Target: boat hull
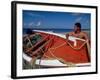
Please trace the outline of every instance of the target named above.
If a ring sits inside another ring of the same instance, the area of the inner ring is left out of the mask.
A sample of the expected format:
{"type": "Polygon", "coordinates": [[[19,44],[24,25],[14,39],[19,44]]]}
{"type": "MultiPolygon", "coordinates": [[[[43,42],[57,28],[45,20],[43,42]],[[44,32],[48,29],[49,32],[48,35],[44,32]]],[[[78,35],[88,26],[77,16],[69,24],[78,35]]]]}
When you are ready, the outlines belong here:
{"type": "MultiPolygon", "coordinates": [[[[69,44],[66,43],[70,42],[69,43],[73,45],[71,46],[74,46],[73,42],[70,41],[67,42],[67,40],[61,37],[51,34],[49,34],[49,39],[53,38],[53,39],[49,44],[44,47],[47,48],[48,48],[48,50],[44,52],[44,54],[42,58],[43,59],[53,59],[51,58],[59,60],[65,63],[67,62],[76,63],[74,64],[81,63],[86,63],[90,62],[90,57],[88,51],[87,46],[85,43],[80,49],[76,49],[76,48],[80,48],[78,47],[80,46],[85,42],[81,40],[77,40],[77,45],[78,43],[77,47],[76,45],[74,50],[69,44]],[[49,45],[49,48],[48,47],[49,45]]],[[[48,35],[48,33],[38,32],[43,35],[48,35]]]]}
{"type": "MultiPolygon", "coordinates": [[[[90,49],[89,44],[87,47],[87,42],[85,40],[81,39],[79,39],[75,37],[70,36],[68,39],[69,40],[67,40],[65,35],[51,32],[39,31],[35,30],[34,32],[35,34],[33,35],[37,34],[42,37],[38,42],[37,41],[35,45],[30,44],[33,46],[30,48],[29,48],[23,52],[28,55],[25,55],[24,57],[25,60],[30,62],[31,62],[35,59],[36,59],[35,64],[43,67],[59,67],[63,66],[61,67],[72,66],[81,66],[79,65],[83,66],[86,65],[84,66],[89,66],[90,64],[90,55],[89,51],[90,49]],[[28,57],[25,57],[26,56],[30,56],[28,58],[28,61],[27,58],[28,57]]],[[[31,37],[33,36],[31,35],[30,35],[31,37]]]]}

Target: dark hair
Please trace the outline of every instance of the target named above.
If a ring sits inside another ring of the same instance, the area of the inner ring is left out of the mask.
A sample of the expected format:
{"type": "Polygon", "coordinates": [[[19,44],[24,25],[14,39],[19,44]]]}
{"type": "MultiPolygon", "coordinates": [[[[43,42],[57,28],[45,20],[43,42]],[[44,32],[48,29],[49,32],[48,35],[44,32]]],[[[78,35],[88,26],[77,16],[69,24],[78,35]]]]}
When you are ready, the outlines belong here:
{"type": "Polygon", "coordinates": [[[79,23],[75,23],[75,25],[81,29],[81,24],[79,23]]]}

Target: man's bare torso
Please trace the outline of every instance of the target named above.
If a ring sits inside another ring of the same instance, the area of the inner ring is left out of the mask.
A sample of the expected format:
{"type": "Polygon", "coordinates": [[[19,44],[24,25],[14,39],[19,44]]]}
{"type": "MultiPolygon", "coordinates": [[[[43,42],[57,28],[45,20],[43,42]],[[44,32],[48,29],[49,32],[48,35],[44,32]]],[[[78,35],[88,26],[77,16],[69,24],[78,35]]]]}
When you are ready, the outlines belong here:
{"type": "Polygon", "coordinates": [[[76,32],[71,32],[67,35],[77,37],[83,39],[88,39],[88,36],[86,32],[74,33],[76,32]]]}

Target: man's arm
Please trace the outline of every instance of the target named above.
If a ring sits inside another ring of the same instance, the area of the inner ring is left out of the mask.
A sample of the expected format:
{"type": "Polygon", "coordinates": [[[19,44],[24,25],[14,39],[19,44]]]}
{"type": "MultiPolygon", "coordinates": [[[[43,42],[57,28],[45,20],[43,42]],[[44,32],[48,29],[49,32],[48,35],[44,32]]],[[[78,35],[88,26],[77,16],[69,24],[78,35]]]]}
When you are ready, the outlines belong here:
{"type": "Polygon", "coordinates": [[[83,37],[84,35],[85,40],[89,40],[88,34],[85,32],[83,32],[83,37]]]}
{"type": "Polygon", "coordinates": [[[88,34],[85,33],[85,37],[87,41],[89,39],[88,34]]]}
{"type": "Polygon", "coordinates": [[[68,38],[70,35],[71,37],[73,33],[71,32],[69,33],[67,33],[66,35],[66,39],[68,42],[68,38]]]}
{"type": "Polygon", "coordinates": [[[85,31],[83,34],[83,35],[88,44],[90,45],[90,40],[88,35],[85,31]]]}

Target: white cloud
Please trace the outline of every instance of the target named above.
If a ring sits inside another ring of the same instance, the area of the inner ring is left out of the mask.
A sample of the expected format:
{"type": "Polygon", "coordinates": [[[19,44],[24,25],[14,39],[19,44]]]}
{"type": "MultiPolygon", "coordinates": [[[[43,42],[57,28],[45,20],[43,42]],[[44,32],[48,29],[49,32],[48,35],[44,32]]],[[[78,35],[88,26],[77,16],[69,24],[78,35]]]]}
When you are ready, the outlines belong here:
{"type": "Polygon", "coordinates": [[[30,27],[34,25],[34,22],[31,22],[27,25],[30,27]]]}
{"type": "Polygon", "coordinates": [[[41,23],[41,21],[37,21],[39,22],[32,22],[25,24],[27,23],[24,23],[24,27],[29,28],[33,28],[35,26],[36,27],[40,27],[41,23]]]}
{"type": "Polygon", "coordinates": [[[32,13],[28,12],[26,14],[32,17],[38,17],[43,18],[43,15],[37,14],[33,12],[32,13]]]}
{"type": "Polygon", "coordinates": [[[33,27],[35,23],[33,22],[29,22],[31,23],[25,23],[23,24],[25,28],[32,28],[33,27]]]}
{"type": "Polygon", "coordinates": [[[41,21],[39,21],[39,23],[38,21],[36,26],[40,26],[41,25],[41,21]]]}
{"type": "Polygon", "coordinates": [[[75,21],[76,22],[80,22],[82,19],[82,17],[78,17],[75,21]]]}

